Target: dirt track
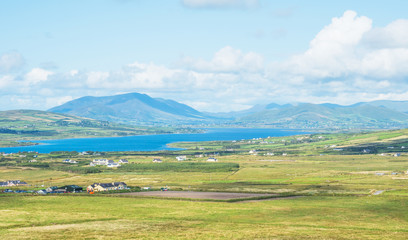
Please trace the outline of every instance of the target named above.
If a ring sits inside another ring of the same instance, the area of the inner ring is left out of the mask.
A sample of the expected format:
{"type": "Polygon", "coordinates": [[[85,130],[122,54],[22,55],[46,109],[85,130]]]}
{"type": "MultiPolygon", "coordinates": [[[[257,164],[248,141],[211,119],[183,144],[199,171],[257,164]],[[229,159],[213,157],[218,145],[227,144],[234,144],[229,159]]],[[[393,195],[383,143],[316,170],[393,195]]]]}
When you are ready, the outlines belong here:
{"type": "Polygon", "coordinates": [[[272,194],[264,194],[240,193],[218,192],[202,192],[180,191],[148,191],[146,192],[123,193],[123,195],[140,196],[157,197],[180,198],[202,199],[223,200],[237,199],[244,198],[248,198],[268,196],[275,196],[272,194]]]}

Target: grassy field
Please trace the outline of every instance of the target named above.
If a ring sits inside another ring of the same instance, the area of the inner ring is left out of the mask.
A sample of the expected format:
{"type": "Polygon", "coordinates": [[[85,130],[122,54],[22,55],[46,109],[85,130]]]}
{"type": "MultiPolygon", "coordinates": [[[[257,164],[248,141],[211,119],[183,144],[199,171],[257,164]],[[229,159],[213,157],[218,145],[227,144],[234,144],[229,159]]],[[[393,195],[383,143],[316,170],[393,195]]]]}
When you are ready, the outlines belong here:
{"type": "Polygon", "coordinates": [[[338,197],[323,196],[307,197],[292,199],[234,203],[206,202],[154,199],[125,198],[98,196],[48,196],[14,197],[2,197],[0,203],[0,238],[5,239],[408,239],[407,223],[408,219],[407,202],[404,197],[388,196],[346,196],[338,197]]]}
{"type": "Polygon", "coordinates": [[[125,182],[130,186],[158,188],[167,187],[171,190],[258,193],[267,193],[276,196],[296,196],[296,198],[285,198],[270,200],[238,202],[206,201],[187,199],[169,199],[150,197],[133,197],[108,194],[73,194],[41,196],[30,194],[0,193],[0,239],[228,239],[408,239],[408,151],[408,130],[396,130],[382,132],[324,134],[224,142],[178,143],[187,150],[173,152],[167,151],[145,153],[141,152],[118,152],[83,155],[73,152],[63,152],[37,155],[35,163],[29,163],[34,157],[32,152],[0,157],[0,181],[20,179],[27,182],[31,186],[15,188],[33,189],[74,184],[85,187],[95,182],[125,182]],[[126,159],[130,162],[126,167],[114,169],[103,166],[93,167],[99,171],[92,173],[85,173],[77,169],[90,169],[89,163],[96,158],[105,158],[113,160],[126,159]],[[61,163],[66,157],[79,162],[73,165],[61,163]],[[174,158],[178,155],[186,155],[188,160],[179,162],[174,158]],[[206,162],[207,158],[214,155],[219,160],[215,163],[206,162]],[[153,158],[160,158],[164,163],[152,163],[153,158]]]}

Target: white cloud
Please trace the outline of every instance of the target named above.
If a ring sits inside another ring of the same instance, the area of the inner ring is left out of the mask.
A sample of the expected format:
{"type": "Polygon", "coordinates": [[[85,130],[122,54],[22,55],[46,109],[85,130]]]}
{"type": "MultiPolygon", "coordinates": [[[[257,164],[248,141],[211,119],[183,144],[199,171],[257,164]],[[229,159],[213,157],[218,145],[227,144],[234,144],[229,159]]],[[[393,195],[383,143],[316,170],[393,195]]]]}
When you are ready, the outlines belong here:
{"type": "Polygon", "coordinates": [[[386,77],[393,78],[408,75],[408,48],[393,48],[391,49],[381,49],[372,51],[366,54],[361,60],[359,67],[359,73],[368,76],[379,78],[386,77]]]}
{"type": "Polygon", "coordinates": [[[249,52],[245,54],[240,50],[227,46],[215,53],[213,58],[211,61],[207,61],[200,59],[186,58],[182,59],[182,64],[189,67],[194,70],[198,71],[207,72],[238,72],[245,71],[254,72],[262,70],[264,67],[264,62],[263,57],[259,54],[253,52],[249,52]]]}
{"type": "Polygon", "coordinates": [[[54,74],[53,72],[49,71],[39,68],[33,68],[32,70],[25,75],[25,80],[28,85],[36,84],[47,81],[48,77],[53,74],[54,74]]]}
{"type": "Polygon", "coordinates": [[[370,30],[372,21],[366,17],[357,17],[356,13],[352,11],[346,11],[342,17],[338,18],[333,18],[331,24],[323,28],[310,43],[310,48],[302,54],[293,57],[282,65],[283,69],[292,74],[297,74],[309,77],[317,78],[332,77],[338,77],[348,73],[351,71],[355,71],[358,66],[358,59],[356,59],[357,51],[356,47],[364,34],[370,30]]]}
{"type": "Polygon", "coordinates": [[[5,75],[7,76],[0,76],[0,91],[3,88],[7,87],[11,85],[12,85],[14,78],[14,77],[10,75],[5,75]]]}
{"type": "Polygon", "coordinates": [[[268,76],[275,78],[280,78],[290,82],[292,79],[301,78],[305,79],[305,85],[317,81],[342,78],[345,81],[358,77],[374,79],[380,81],[385,79],[391,81],[399,81],[408,75],[408,34],[408,20],[398,20],[389,24],[383,28],[372,28],[372,19],[362,16],[357,16],[357,12],[347,11],[339,18],[333,18],[331,23],[322,29],[310,43],[310,47],[304,53],[296,55],[284,62],[272,64],[269,69],[268,76]]]}
{"type": "Polygon", "coordinates": [[[46,106],[47,109],[56,106],[61,105],[65,103],[74,99],[72,96],[57,96],[53,97],[47,97],[45,102],[46,106]]]}
{"type": "Polygon", "coordinates": [[[193,8],[232,8],[230,7],[237,8],[242,8],[253,7],[258,5],[258,0],[182,0],[182,2],[185,6],[193,8]]]}
{"type": "Polygon", "coordinates": [[[400,19],[395,21],[394,21],[385,27],[381,28],[375,28],[365,34],[362,42],[370,47],[377,48],[408,48],[408,19],[400,19]]]}
{"type": "Polygon", "coordinates": [[[20,67],[24,64],[24,59],[21,54],[20,54],[16,52],[12,52],[10,53],[6,53],[0,56],[0,72],[7,72],[20,67]]]}
{"type": "Polygon", "coordinates": [[[90,72],[88,74],[86,83],[89,88],[100,88],[109,87],[105,85],[110,82],[107,81],[110,75],[109,72],[90,72]]]}

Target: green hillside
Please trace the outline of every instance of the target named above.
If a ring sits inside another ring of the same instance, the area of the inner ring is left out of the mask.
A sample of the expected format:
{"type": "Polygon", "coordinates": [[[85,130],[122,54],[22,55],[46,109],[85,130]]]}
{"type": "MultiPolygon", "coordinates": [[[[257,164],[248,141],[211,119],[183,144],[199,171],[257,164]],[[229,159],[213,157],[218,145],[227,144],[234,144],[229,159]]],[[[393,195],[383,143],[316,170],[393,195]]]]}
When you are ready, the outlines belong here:
{"type": "Polygon", "coordinates": [[[0,112],[0,134],[1,138],[0,143],[2,147],[33,144],[25,142],[16,142],[23,140],[55,139],[68,138],[95,137],[103,137],[122,136],[167,133],[173,133],[169,128],[153,128],[130,126],[104,121],[100,121],[92,119],[42,111],[32,110],[14,110],[10,111],[4,111],[0,112]]]}

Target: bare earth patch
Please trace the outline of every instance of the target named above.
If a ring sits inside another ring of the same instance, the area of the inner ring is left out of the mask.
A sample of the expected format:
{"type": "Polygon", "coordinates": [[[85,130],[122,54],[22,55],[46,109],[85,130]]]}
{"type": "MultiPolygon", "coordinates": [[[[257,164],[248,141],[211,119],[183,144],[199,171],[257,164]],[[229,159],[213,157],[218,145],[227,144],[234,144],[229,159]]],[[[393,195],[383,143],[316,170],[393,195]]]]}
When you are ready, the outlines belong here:
{"type": "Polygon", "coordinates": [[[245,193],[241,193],[219,192],[204,192],[182,191],[149,191],[147,192],[120,193],[122,194],[120,195],[140,196],[153,197],[157,197],[180,198],[202,199],[223,200],[227,200],[245,198],[252,198],[259,197],[276,196],[273,194],[267,194],[245,193]]]}

